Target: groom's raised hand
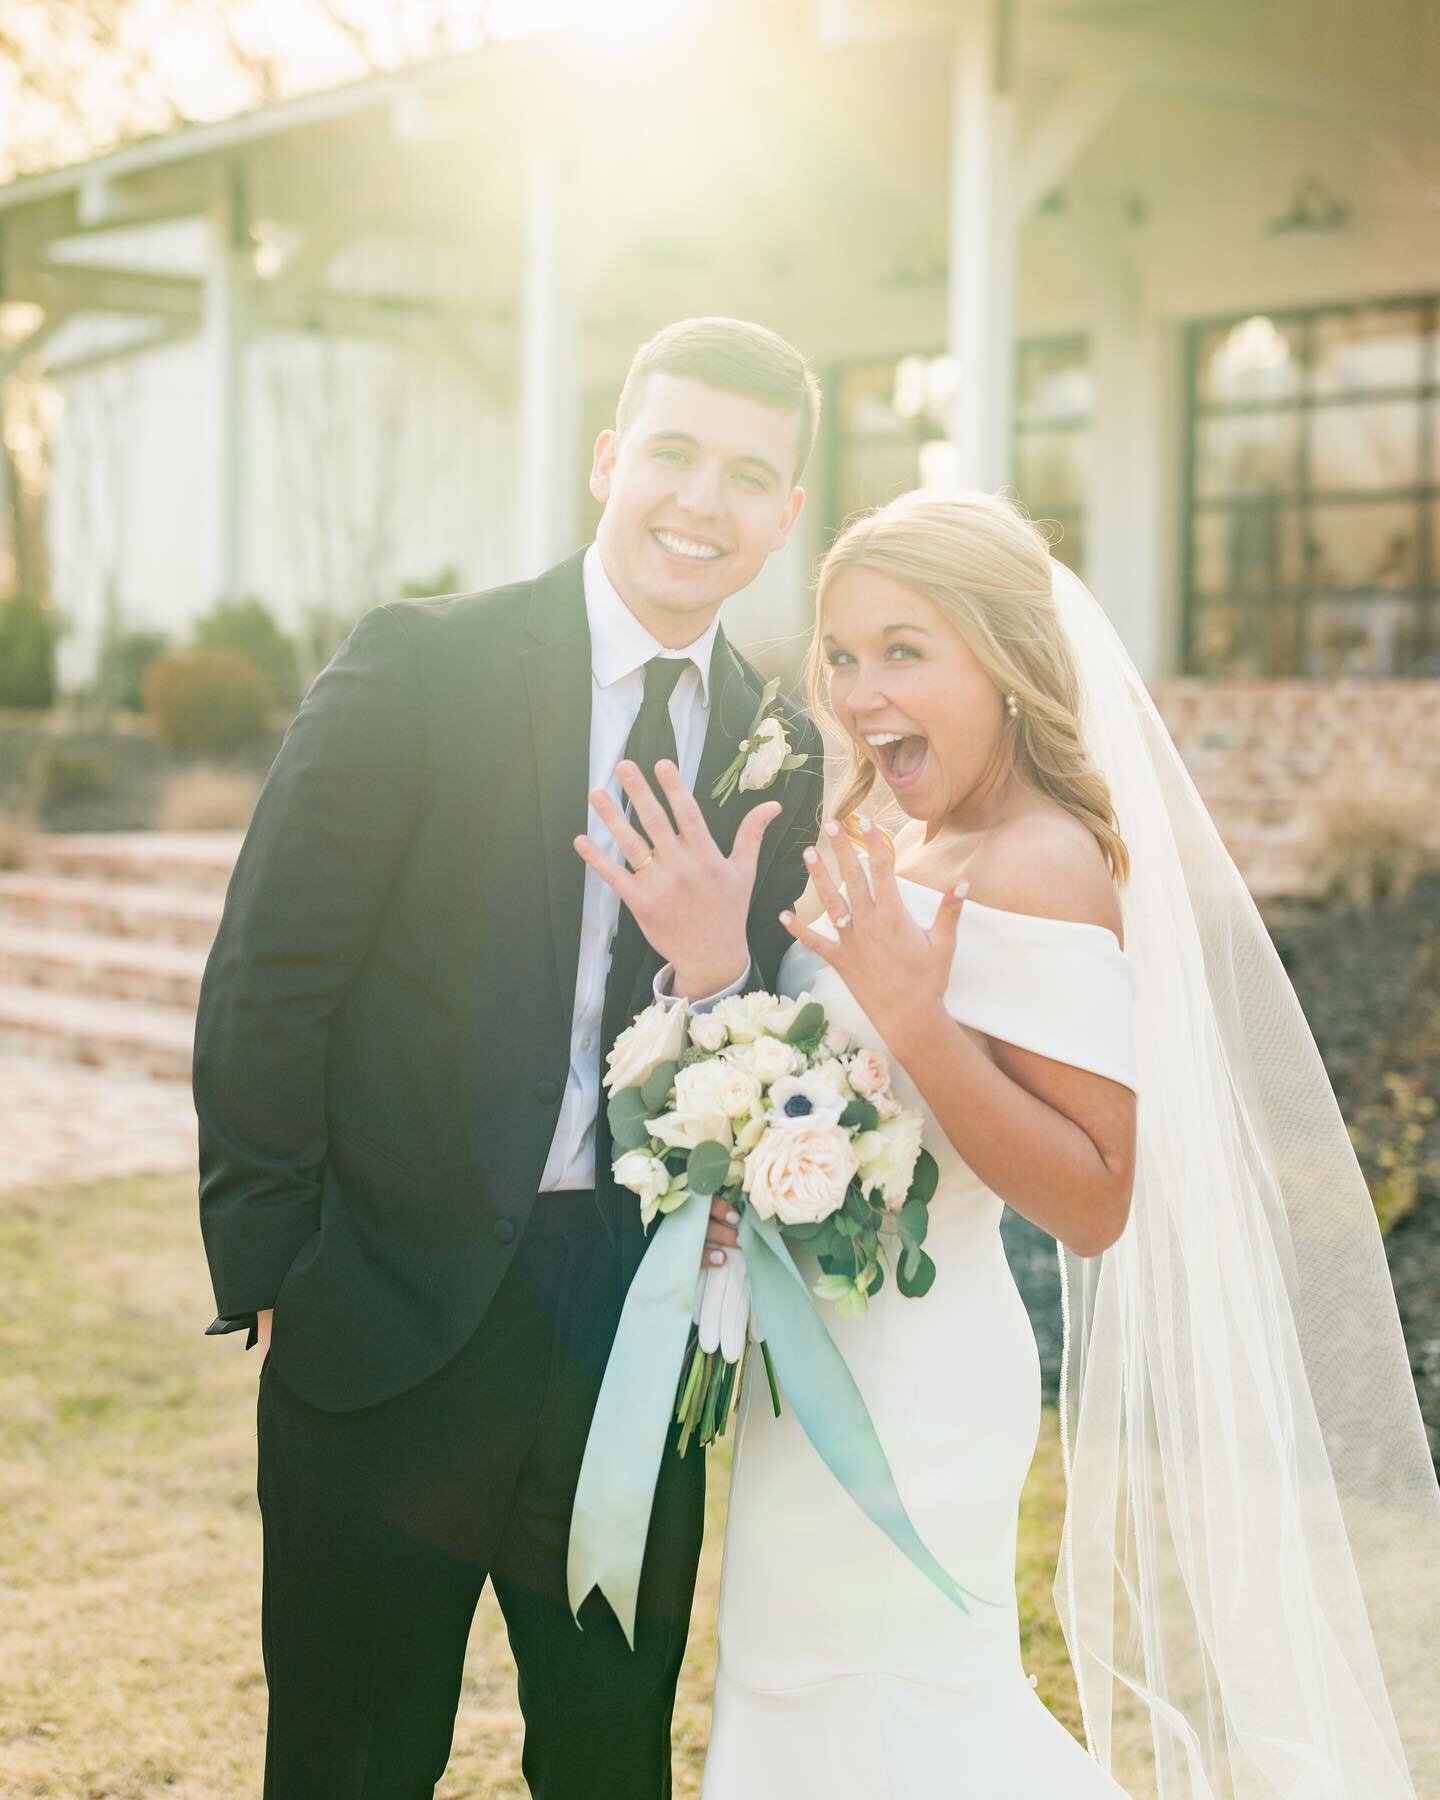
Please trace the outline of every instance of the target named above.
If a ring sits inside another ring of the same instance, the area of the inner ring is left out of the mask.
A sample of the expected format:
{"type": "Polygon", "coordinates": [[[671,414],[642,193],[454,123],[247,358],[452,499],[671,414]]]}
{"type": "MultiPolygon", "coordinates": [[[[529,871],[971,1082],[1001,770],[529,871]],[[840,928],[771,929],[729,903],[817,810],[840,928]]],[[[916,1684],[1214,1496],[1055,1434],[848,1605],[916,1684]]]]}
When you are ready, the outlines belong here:
{"type": "Polygon", "coordinates": [[[635,762],[620,762],[617,772],[647,842],[604,788],[592,790],[588,799],[630,867],[623,867],[586,834],[575,839],[575,850],[628,905],[650,945],[674,967],[673,992],[689,999],[701,998],[727,988],[744,974],[750,960],[745,924],[764,832],[783,809],[777,801],[756,805],[741,822],[728,858],[717,847],[699,807],[673,761],[661,760],[654,767],[657,781],[669,806],[669,816],[635,762]]]}

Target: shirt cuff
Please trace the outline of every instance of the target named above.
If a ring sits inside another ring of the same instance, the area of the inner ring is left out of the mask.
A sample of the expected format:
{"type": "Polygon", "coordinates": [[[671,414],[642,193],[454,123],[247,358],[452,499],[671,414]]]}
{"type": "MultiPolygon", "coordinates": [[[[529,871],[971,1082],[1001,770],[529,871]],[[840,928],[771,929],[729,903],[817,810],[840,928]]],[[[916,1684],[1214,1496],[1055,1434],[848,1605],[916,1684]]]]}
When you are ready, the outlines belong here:
{"type": "Polygon", "coordinates": [[[258,1340],[258,1325],[255,1313],[232,1317],[218,1316],[206,1330],[205,1335],[219,1335],[228,1333],[244,1328],[249,1328],[245,1348],[247,1352],[258,1340]]]}
{"type": "MultiPolygon", "coordinates": [[[[689,1001],[690,1011],[695,1012],[704,1011],[725,998],[743,993],[749,981],[753,964],[747,961],[745,968],[737,979],[722,990],[704,998],[689,1001]]],[[[670,991],[673,981],[674,971],[673,964],[666,963],[655,976],[653,987],[653,997],[656,1002],[664,1004],[675,1003],[680,998],[670,991]]]]}

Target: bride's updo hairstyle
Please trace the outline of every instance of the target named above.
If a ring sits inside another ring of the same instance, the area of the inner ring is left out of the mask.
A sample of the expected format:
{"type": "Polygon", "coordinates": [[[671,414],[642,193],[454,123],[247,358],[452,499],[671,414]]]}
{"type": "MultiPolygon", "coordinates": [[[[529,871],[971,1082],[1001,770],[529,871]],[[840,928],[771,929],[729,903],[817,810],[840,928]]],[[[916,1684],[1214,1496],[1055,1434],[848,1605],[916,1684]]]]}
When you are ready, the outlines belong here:
{"type": "Polygon", "coordinates": [[[1015,712],[1003,710],[1002,747],[1023,779],[1081,821],[1096,838],[1117,884],[1127,879],[1130,858],[1117,827],[1107,783],[1088,755],[1079,723],[1080,687],[1074,660],[1053,600],[1049,548],[1040,531],[1008,500],[978,491],[941,495],[917,491],[850,522],[824,558],[817,585],[815,631],[810,651],[809,687],[812,710],[849,743],[850,767],[833,815],[846,822],[872,791],[879,772],[840,728],[825,696],[823,640],[826,594],[843,571],[866,568],[900,583],[931,602],[954,627],[1001,695],[1015,694],[1015,712]]]}

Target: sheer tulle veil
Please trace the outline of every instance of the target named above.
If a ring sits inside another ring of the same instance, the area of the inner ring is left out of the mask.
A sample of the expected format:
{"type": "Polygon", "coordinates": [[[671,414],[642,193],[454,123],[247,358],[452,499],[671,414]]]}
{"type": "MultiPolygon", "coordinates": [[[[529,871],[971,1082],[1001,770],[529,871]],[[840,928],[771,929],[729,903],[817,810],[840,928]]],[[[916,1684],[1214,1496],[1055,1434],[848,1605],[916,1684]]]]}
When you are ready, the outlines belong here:
{"type": "Polygon", "coordinates": [[[1052,560],[1055,605],[1080,667],[1085,741],[1108,783],[1133,870],[1123,894],[1126,949],[1136,966],[1140,1093],[1137,1173],[1131,1217],[1117,1244],[1091,1260],[1059,1252],[1066,1319],[1060,1412],[1069,1492],[1055,1593],[1092,1753],[1130,1793],[1176,1800],[1396,1800],[1440,1796],[1440,1499],[1373,1209],[1319,1054],[1266,929],[1120,640],[1084,583],[1052,560]]]}

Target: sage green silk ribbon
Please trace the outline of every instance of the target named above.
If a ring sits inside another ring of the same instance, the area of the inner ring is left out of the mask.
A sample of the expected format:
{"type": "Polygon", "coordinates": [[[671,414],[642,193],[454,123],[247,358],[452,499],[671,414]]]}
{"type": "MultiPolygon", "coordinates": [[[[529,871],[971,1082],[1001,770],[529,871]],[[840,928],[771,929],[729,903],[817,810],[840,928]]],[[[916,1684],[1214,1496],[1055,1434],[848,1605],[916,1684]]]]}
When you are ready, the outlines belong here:
{"type": "MultiPolygon", "coordinates": [[[[567,1564],[568,1595],[573,1613],[597,1585],[609,1602],[633,1650],[636,1604],[655,1489],[670,1429],[709,1211],[709,1201],[696,1196],[662,1220],[629,1290],[590,1428],[573,1509],[567,1564]]],[[[925,1545],[907,1514],[863,1398],[776,1226],[745,1208],[738,1233],[751,1284],[751,1297],[789,1406],[820,1457],[864,1512],[943,1595],[968,1614],[967,1600],[998,1606],[958,1584],[925,1545]]]]}

